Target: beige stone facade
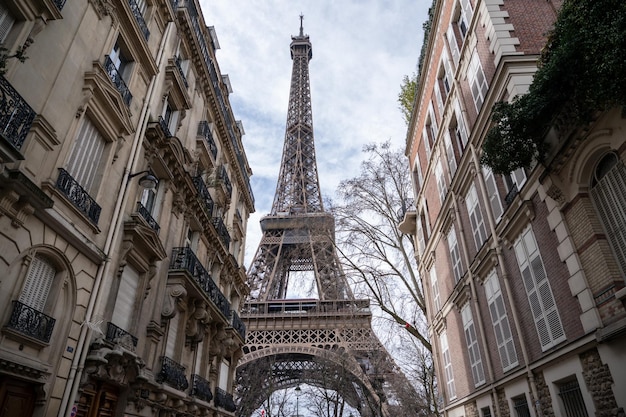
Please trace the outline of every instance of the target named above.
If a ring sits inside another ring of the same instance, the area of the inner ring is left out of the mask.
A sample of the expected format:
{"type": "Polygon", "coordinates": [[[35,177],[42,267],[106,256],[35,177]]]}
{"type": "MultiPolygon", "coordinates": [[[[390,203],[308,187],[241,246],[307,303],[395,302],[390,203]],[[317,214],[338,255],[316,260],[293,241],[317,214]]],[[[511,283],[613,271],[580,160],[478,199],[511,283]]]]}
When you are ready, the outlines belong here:
{"type": "Polygon", "coordinates": [[[255,206],[249,180],[251,173],[242,145],[243,128],[231,111],[228,96],[232,92],[228,77],[220,72],[215,53],[219,45],[214,28],[207,26],[196,0],[8,0],[0,3],[0,39],[9,57],[22,52],[28,59],[8,58],[0,83],[0,405],[4,416],[115,416],[234,415],[233,389],[235,369],[245,338],[245,328],[237,314],[248,291],[243,263],[246,223],[255,206]]]}
{"type": "Polygon", "coordinates": [[[447,416],[623,416],[626,408],[626,312],[624,307],[626,270],[626,150],[625,121],[618,108],[602,113],[585,129],[566,131],[556,125],[548,138],[552,149],[544,163],[503,176],[493,174],[479,162],[493,104],[526,92],[536,69],[536,62],[562,2],[538,0],[437,0],[434,4],[434,17],[418,84],[418,97],[409,128],[406,150],[415,182],[415,209],[408,212],[399,228],[415,236],[420,273],[428,306],[429,331],[433,344],[440,391],[447,416]]]}

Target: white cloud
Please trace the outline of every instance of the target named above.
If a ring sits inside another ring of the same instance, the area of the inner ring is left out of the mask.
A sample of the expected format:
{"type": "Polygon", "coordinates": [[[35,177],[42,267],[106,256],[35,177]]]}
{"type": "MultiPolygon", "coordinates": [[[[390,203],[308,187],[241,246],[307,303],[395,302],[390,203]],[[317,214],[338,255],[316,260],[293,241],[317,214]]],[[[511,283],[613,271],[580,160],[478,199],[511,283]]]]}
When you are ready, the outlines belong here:
{"type": "Polygon", "coordinates": [[[426,19],[430,1],[400,0],[314,0],[201,0],[206,24],[215,27],[221,48],[217,53],[221,73],[229,75],[234,92],[230,99],[236,119],[241,119],[245,128],[244,147],[254,175],[251,180],[256,200],[256,213],[249,219],[246,251],[247,265],[254,255],[261,236],[259,219],[270,211],[274,195],[283,146],[292,64],[289,48],[291,36],[299,34],[299,14],[304,14],[304,32],[309,35],[313,46],[313,58],[310,63],[310,76],[314,129],[320,185],[324,196],[332,198],[339,181],[356,176],[362,158],[361,149],[364,144],[390,139],[397,147],[404,147],[406,128],[397,105],[397,97],[403,76],[415,72],[423,36],[422,24],[426,19]]]}

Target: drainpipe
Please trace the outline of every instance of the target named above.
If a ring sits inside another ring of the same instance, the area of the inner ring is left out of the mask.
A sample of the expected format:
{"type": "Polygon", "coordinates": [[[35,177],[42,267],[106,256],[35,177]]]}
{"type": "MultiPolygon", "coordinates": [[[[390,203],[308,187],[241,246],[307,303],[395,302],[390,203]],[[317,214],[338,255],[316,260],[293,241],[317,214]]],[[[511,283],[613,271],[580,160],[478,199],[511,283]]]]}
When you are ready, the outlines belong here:
{"type": "MultiPolygon", "coordinates": [[[[77,344],[76,352],[73,358],[69,376],[59,410],[63,410],[62,415],[70,417],[73,400],[77,395],[84,367],[86,357],[89,350],[87,341],[91,339],[91,330],[87,324],[92,320],[96,306],[100,304],[102,295],[103,277],[108,274],[111,264],[110,251],[119,234],[123,208],[128,198],[126,191],[129,175],[135,167],[140,155],[140,146],[146,129],[149,104],[154,93],[156,82],[156,75],[154,75],[150,82],[139,119],[139,128],[134,135],[128,162],[124,170],[122,181],[117,197],[112,219],[103,250],[106,255],[104,262],[99,265],[96,275],[93,292],[91,294],[77,344]]],[[[172,31],[173,22],[169,22],[160,44],[156,59],[157,69],[160,68],[166,43],[172,31]]]]}

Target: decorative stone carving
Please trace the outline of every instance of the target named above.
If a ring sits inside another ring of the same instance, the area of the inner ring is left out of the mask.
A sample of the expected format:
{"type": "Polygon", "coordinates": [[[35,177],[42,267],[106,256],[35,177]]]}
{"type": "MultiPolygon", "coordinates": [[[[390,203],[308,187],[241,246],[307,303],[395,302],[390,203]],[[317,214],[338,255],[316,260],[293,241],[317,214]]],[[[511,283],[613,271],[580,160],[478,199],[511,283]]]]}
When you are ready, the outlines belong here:
{"type": "Polygon", "coordinates": [[[183,308],[182,303],[182,299],[187,296],[187,291],[183,285],[179,283],[172,283],[167,286],[162,309],[162,317],[169,320],[175,316],[177,309],[176,307],[179,306],[182,311],[183,308]]]}

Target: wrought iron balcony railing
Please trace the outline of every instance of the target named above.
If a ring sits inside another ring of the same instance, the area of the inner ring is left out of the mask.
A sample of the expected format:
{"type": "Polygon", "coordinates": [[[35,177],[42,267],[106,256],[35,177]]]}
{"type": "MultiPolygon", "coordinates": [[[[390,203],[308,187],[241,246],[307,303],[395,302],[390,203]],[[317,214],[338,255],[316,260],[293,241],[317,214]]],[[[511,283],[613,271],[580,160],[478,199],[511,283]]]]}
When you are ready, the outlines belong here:
{"type": "Polygon", "coordinates": [[[128,3],[135,18],[138,24],[140,29],[144,36],[146,41],[149,39],[150,33],[149,31],[141,10],[140,9],[135,0],[128,0],[128,3]]]}
{"type": "Polygon", "coordinates": [[[166,138],[169,138],[173,136],[169,129],[168,123],[165,120],[162,116],[159,116],[158,120],[159,126],[161,129],[163,133],[166,138]]]}
{"type": "Polygon", "coordinates": [[[161,369],[156,377],[156,382],[167,384],[181,391],[183,391],[187,389],[189,385],[185,373],[185,367],[165,356],[161,356],[161,369]]]}
{"type": "Polygon", "coordinates": [[[34,338],[45,343],[49,343],[55,324],[55,319],[17,300],[13,300],[13,310],[7,327],[27,336],[34,338]]]}
{"type": "Polygon", "coordinates": [[[114,63],[111,59],[109,55],[105,55],[105,61],[104,66],[107,73],[112,82],[120,93],[125,104],[129,106],[132,99],[132,95],[130,91],[118,69],[114,63]]]}
{"type": "Polygon", "coordinates": [[[53,2],[59,11],[61,11],[63,8],[65,4],[66,0],[53,0],[53,2]]]}
{"type": "Polygon", "coordinates": [[[182,67],[182,59],[180,56],[176,56],[174,60],[176,66],[180,74],[184,84],[188,89],[188,82],[184,71],[182,67]]]}
{"type": "Polygon", "coordinates": [[[209,402],[214,398],[211,392],[211,388],[209,383],[207,380],[196,374],[193,374],[191,380],[191,390],[190,395],[198,398],[204,401],[209,402]]]}
{"type": "Polygon", "coordinates": [[[215,283],[208,272],[200,262],[190,247],[178,247],[173,249],[169,270],[187,270],[193,278],[203,290],[210,300],[226,318],[230,317],[231,310],[229,302],[215,283]]]}
{"type": "Polygon", "coordinates": [[[214,402],[216,406],[224,409],[229,412],[235,412],[236,408],[233,397],[233,395],[220,388],[215,388],[215,398],[214,402]]]}
{"type": "Polygon", "coordinates": [[[218,175],[221,180],[222,180],[227,193],[229,197],[232,193],[232,185],[225,167],[224,165],[220,165],[218,175]]]}
{"type": "Polygon", "coordinates": [[[245,324],[244,323],[239,316],[234,310],[232,313],[232,326],[239,334],[242,338],[244,340],[245,340],[246,330],[245,324]]]}
{"type": "Polygon", "coordinates": [[[106,340],[124,347],[128,350],[134,352],[136,349],[138,340],[135,336],[123,329],[117,326],[111,322],[108,322],[107,327],[105,338],[106,340]]]}
{"type": "Polygon", "coordinates": [[[212,218],[212,222],[220,239],[228,250],[231,238],[228,231],[227,227],[219,216],[212,218]]]}
{"type": "Polygon", "coordinates": [[[158,235],[160,228],[160,227],[158,223],[151,215],[149,211],[141,202],[137,202],[137,212],[148,224],[158,235]]]}
{"type": "Polygon", "coordinates": [[[197,136],[200,136],[204,138],[214,159],[217,157],[218,150],[214,139],[211,132],[210,126],[208,121],[200,121],[198,128],[198,132],[197,136]]]}
{"type": "Polygon", "coordinates": [[[2,135],[15,149],[20,150],[29,131],[35,117],[36,113],[6,79],[0,75],[0,131],[2,135]]]}
{"type": "Polygon", "coordinates": [[[101,208],[87,192],[65,169],[60,168],[56,186],[74,205],[78,209],[90,219],[93,223],[97,225],[101,211],[101,208]]]}
{"type": "Polygon", "coordinates": [[[515,198],[515,197],[518,193],[518,189],[516,184],[512,184],[511,188],[505,197],[505,202],[507,206],[511,204],[515,198]]]}
{"type": "Polygon", "coordinates": [[[204,181],[201,176],[195,176],[192,180],[195,187],[198,193],[198,195],[205,208],[207,211],[207,216],[212,217],[213,210],[214,206],[214,203],[212,198],[204,181]]]}

